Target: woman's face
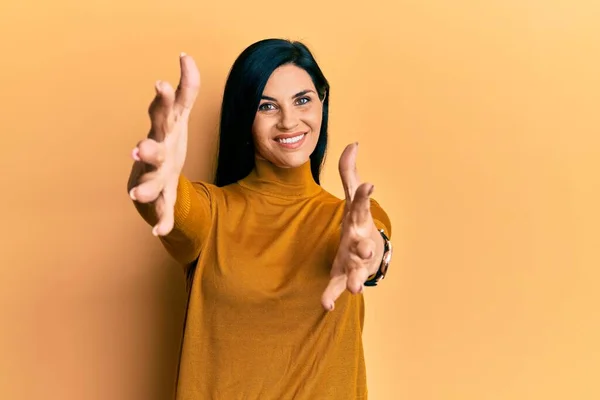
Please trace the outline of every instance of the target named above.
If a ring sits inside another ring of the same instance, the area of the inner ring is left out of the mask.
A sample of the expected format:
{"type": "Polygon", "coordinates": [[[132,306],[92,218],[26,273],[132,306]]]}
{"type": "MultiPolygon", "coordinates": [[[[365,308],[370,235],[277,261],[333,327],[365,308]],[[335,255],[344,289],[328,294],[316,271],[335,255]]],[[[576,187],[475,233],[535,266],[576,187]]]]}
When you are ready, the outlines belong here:
{"type": "Polygon", "coordinates": [[[254,121],[252,131],[257,157],[265,159],[280,167],[296,167],[305,164],[316,147],[322,122],[323,104],[319,98],[312,80],[306,71],[294,65],[289,64],[280,67],[273,72],[266,84],[254,121]]]}

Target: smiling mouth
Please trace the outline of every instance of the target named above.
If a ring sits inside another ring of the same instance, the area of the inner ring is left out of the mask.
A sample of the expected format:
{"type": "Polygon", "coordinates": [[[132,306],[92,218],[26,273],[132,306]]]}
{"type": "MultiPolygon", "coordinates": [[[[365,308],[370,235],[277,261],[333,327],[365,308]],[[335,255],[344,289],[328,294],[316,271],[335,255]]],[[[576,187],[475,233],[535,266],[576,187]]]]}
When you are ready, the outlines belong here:
{"type": "Polygon", "coordinates": [[[308,132],[301,133],[297,133],[285,135],[281,135],[278,137],[274,138],[274,141],[278,143],[283,149],[294,150],[300,148],[303,144],[307,136],[308,132]]]}
{"type": "Polygon", "coordinates": [[[301,134],[291,137],[281,138],[277,138],[276,141],[283,144],[292,144],[297,143],[303,139],[306,134],[307,133],[301,133],[301,134]]]}

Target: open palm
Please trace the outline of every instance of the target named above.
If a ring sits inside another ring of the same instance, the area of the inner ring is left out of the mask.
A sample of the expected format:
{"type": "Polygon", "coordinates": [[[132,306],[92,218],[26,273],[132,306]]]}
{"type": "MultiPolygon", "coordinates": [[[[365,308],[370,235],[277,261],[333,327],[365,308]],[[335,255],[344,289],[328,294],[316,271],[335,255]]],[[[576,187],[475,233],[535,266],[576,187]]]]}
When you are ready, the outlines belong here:
{"type": "Polygon", "coordinates": [[[366,183],[361,184],[356,167],[357,144],[351,144],[346,147],[340,158],[339,165],[339,171],[345,193],[345,211],[342,223],[342,229],[339,247],[332,266],[330,281],[322,297],[322,306],[328,310],[333,310],[335,301],[346,289],[355,294],[363,291],[363,284],[374,271],[377,266],[375,259],[376,244],[373,238],[373,233],[376,228],[370,209],[370,197],[374,188],[372,184],[366,183]]]}
{"type": "Polygon", "coordinates": [[[182,53],[180,60],[181,77],[176,91],[168,82],[160,81],[155,84],[156,95],[149,108],[149,114],[151,121],[151,129],[147,138],[143,140],[133,149],[132,156],[135,160],[133,172],[128,183],[129,196],[138,203],[151,204],[156,217],[152,231],[155,236],[165,236],[172,230],[174,223],[174,208],[176,199],[178,180],[186,158],[188,121],[190,113],[197,96],[200,84],[200,75],[194,60],[189,56],[182,53]]]}

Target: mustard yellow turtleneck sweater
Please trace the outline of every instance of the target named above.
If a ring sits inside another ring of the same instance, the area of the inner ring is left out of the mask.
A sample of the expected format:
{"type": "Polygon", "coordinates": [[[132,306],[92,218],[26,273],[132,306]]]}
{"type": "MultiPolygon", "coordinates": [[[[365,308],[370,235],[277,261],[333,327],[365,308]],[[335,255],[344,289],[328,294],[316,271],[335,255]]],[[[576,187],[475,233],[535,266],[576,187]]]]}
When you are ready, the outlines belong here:
{"type": "MultiPolygon", "coordinates": [[[[191,283],[177,388],[177,400],[367,400],[366,375],[362,341],[364,297],[346,292],[337,300],[335,310],[329,313],[322,308],[320,298],[329,280],[329,274],[338,246],[344,202],[327,192],[313,181],[309,162],[298,168],[284,169],[258,159],[251,174],[237,183],[220,188],[207,183],[193,183],[182,176],[179,182],[174,231],[160,239],[170,254],[186,267],[198,257],[197,267],[188,271],[191,283]]],[[[387,215],[373,199],[371,211],[377,226],[391,236],[391,225],[387,215]]],[[[157,221],[149,206],[136,204],[142,216],[152,225],[157,221]]]]}

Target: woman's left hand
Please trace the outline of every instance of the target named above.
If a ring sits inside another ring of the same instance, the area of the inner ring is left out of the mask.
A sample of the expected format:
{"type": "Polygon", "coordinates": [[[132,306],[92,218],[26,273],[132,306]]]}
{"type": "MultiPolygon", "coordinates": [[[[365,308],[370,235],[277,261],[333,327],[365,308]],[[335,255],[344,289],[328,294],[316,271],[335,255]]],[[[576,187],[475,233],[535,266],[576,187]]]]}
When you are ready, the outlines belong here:
{"type": "Polygon", "coordinates": [[[383,242],[373,220],[370,209],[370,199],[374,186],[368,183],[360,183],[356,167],[357,143],[346,147],[340,158],[339,165],[339,170],[345,193],[345,212],[342,222],[340,244],[332,266],[330,281],[322,296],[322,305],[327,310],[333,310],[335,301],[346,289],[354,294],[362,292],[366,279],[377,271],[383,252],[383,242]]]}

